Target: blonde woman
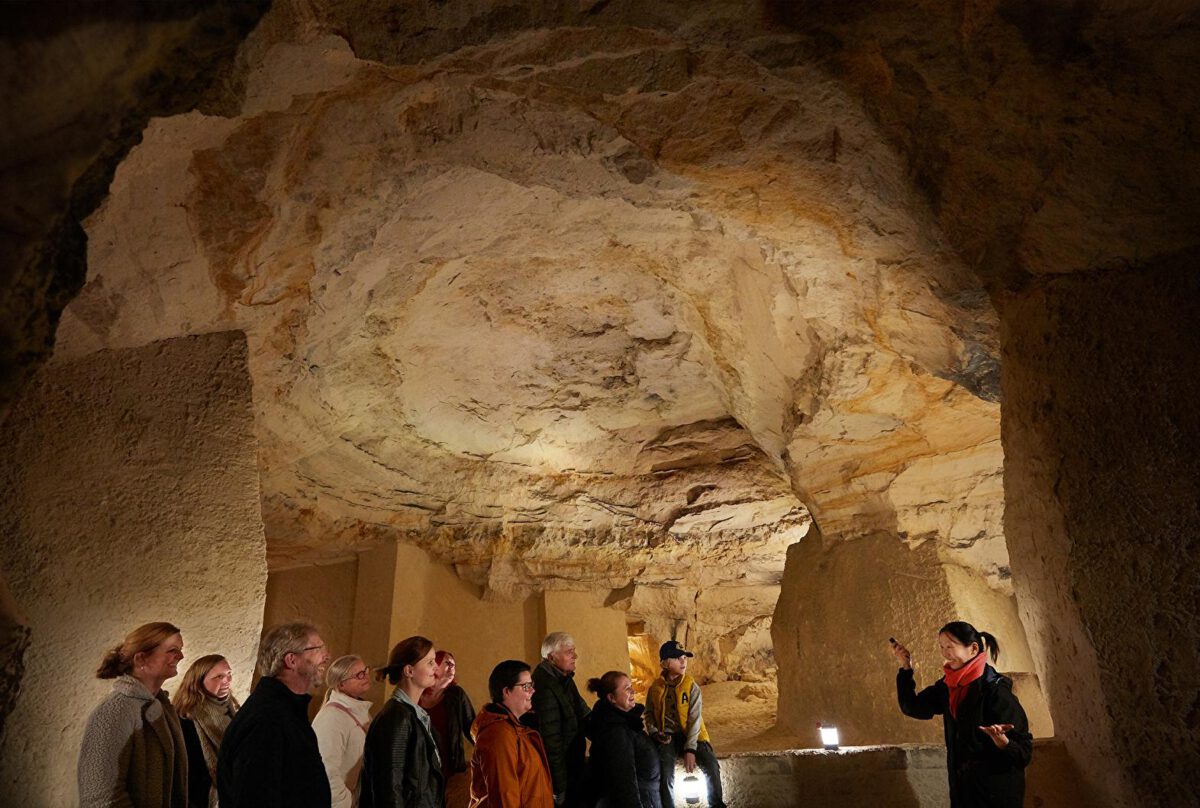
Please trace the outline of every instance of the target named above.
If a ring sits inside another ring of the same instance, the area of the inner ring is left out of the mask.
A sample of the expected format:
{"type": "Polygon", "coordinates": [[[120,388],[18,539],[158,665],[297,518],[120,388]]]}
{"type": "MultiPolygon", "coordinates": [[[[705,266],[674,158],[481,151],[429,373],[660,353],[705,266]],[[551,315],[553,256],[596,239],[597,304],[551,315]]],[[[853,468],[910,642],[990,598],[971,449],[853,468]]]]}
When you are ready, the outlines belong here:
{"type": "Polygon", "coordinates": [[[312,722],[321,756],[330,784],[333,808],[351,808],[357,804],[356,790],[361,769],[371,703],[365,699],[370,688],[369,669],[358,655],[347,655],[338,658],[328,668],[326,676],[327,691],[324,704],[312,722]]]}
{"type": "Polygon", "coordinates": [[[188,791],[190,808],[215,807],[217,803],[216,772],[218,751],[225,732],[240,705],[231,695],[232,673],[229,663],[223,656],[214,654],[202,657],[190,666],[173,699],[173,705],[179,717],[187,749],[188,765],[188,791]]]}
{"type": "Polygon", "coordinates": [[[111,692],[92,713],[85,728],[78,765],[80,808],[109,808],[113,806],[131,806],[135,808],[187,808],[187,757],[179,720],[161,684],[177,674],[177,666],[183,658],[183,641],[179,629],[166,621],[142,625],[128,634],[122,643],[106,653],[96,674],[97,678],[115,680],[111,692]]]}

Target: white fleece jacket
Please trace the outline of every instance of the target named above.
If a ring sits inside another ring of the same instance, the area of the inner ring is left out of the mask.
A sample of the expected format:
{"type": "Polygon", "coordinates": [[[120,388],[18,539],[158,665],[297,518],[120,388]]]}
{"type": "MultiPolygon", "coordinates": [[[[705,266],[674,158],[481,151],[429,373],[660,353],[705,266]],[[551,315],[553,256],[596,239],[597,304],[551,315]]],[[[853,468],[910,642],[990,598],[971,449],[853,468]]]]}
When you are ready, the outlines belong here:
{"type": "Polygon", "coordinates": [[[314,718],[312,724],[318,743],[320,753],[330,783],[332,799],[332,808],[353,808],[357,803],[357,786],[362,764],[366,733],[355,722],[355,718],[364,729],[369,725],[372,702],[354,699],[335,690],[314,718]],[[345,710],[349,710],[353,716],[349,715],[345,710]]]}

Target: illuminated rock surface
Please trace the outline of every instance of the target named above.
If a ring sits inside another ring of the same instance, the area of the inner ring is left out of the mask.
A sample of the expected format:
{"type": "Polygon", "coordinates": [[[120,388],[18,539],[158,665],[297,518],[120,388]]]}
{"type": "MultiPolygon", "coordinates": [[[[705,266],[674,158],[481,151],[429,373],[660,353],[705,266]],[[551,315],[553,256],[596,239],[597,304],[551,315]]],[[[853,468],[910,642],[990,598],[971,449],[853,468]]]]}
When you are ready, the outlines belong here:
{"type": "Polygon", "coordinates": [[[244,328],[250,340],[270,558],[276,565],[333,558],[393,537],[420,544],[499,597],[517,596],[533,587],[629,588],[630,609],[648,618],[683,618],[708,641],[752,635],[739,663],[769,665],[767,632],[787,545],[803,536],[810,518],[797,488],[831,534],[850,536],[887,524],[913,539],[933,537],[999,586],[1008,585],[1000,519],[998,407],[993,390],[995,322],[978,286],[944,247],[923,205],[907,189],[902,166],[852,101],[816,70],[776,76],[741,53],[636,29],[566,30],[531,32],[411,67],[392,68],[356,59],[337,37],[274,45],[248,77],[244,113],[233,120],[193,114],[154,122],[119,172],[104,207],[89,221],[89,281],[59,328],[59,356],[219,328],[244,328]]]}

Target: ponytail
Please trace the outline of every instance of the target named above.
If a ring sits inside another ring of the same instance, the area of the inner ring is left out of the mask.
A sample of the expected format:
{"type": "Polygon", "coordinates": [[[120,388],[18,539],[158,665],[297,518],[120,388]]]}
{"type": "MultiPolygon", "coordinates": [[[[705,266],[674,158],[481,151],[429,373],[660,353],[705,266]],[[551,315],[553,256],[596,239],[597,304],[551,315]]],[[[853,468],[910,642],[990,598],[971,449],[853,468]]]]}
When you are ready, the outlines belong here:
{"type": "Polygon", "coordinates": [[[132,661],[122,659],[122,646],[118,645],[105,653],[95,675],[99,679],[113,679],[132,672],[132,661]]]}
{"type": "Polygon", "coordinates": [[[100,679],[111,679],[132,673],[134,668],[134,659],[138,653],[149,653],[176,634],[180,634],[180,630],[175,626],[166,622],[153,622],[137,627],[127,635],[123,642],[106,652],[96,672],[96,677],[100,679]]]}
{"type": "Polygon", "coordinates": [[[628,674],[624,672],[615,670],[610,670],[600,677],[588,679],[587,690],[591,692],[601,699],[614,694],[621,679],[628,678],[628,674]]]}
{"type": "Polygon", "coordinates": [[[973,643],[978,645],[982,654],[990,651],[993,661],[998,661],[1000,653],[1000,646],[994,635],[983,631],[979,631],[972,625],[964,621],[953,621],[948,623],[939,630],[938,634],[948,634],[965,647],[973,643]]]}
{"type": "Polygon", "coordinates": [[[977,632],[984,643],[985,650],[990,650],[993,661],[998,661],[1000,654],[1000,646],[994,635],[984,631],[977,632]]]}

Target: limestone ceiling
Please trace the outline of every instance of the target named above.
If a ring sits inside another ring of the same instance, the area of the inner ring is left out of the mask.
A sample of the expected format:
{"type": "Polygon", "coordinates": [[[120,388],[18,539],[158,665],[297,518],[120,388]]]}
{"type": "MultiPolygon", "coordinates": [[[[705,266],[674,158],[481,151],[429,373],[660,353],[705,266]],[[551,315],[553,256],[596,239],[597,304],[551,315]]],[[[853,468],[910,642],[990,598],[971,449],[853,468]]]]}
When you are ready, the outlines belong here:
{"type": "Polygon", "coordinates": [[[334,558],[392,536],[419,543],[499,592],[560,580],[623,588],[631,581],[774,584],[782,570],[783,549],[807,531],[811,512],[828,536],[887,530],[912,540],[937,539],[948,554],[1004,583],[995,317],[977,281],[959,264],[891,149],[840,85],[815,68],[769,71],[743,53],[637,28],[538,30],[457,51],[417,66],[389,66],[357,58],[342,38],[316,34],[260,47],[237,118],[190,114],[155,120],[119,170],[103,207],[88,221],[89,281],[60,321],[56,358],[213,330],[244,329],[251,347],[266,529],[273,565],[334,558]]]}

